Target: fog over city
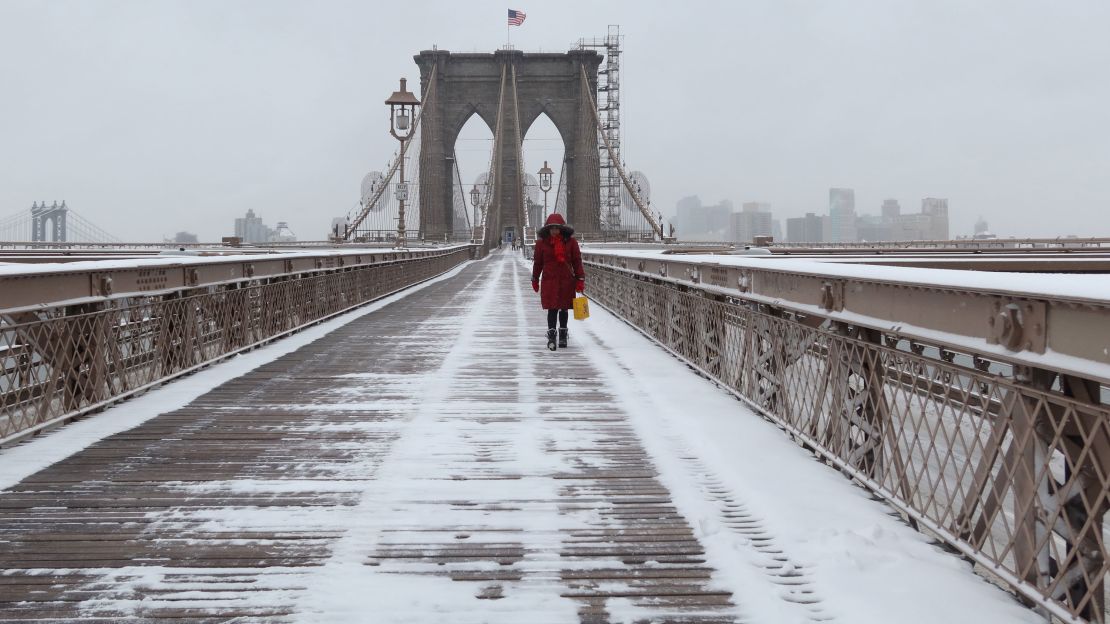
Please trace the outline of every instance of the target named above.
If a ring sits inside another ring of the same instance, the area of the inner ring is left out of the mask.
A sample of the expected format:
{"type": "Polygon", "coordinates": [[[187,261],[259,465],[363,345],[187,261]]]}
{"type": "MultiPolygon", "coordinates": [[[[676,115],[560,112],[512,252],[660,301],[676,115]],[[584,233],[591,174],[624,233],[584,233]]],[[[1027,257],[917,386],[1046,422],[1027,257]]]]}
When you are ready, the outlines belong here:
{"type": "MultiPolygon", "coordinates": [[[[230,0],[38,1],[3,0],[0,14],[0,218],[56,199],[121,240],[158,240],[184,229],[209,242],[233,233],[233,220],[251,209],[272,224],[284,220],[302,241],[323,239],[332,220],[358,204],[360,181],[368,171],[383,169],[395,147],[384,102],[402,76],[419,85],[413,54],[434,46],[455,52],[491,51],[506,44],[506,7],[527,11],[527,21],[511,33],[513,47],[527,51],[566,51],[580,38],[604,36],[609,24],[619,24],[623,35],[622,88],[623,159],[650,179],[653,208],[671,218],[680,199],[696,194],[705,204],[766,202],[777,219],[829,213],[829,188],[853,188],[856,212],[877,215],[885,199],[897,199],[905,211],[916,211],[926,197],[946,198],[951,236],[970,235],[979,216],[997,236],[1110,236],[1110,3],[1100,0],[1066,2],[933,0],[670,2],[402,2],[230,0]]],[[[488,130],[465,131],[458,149],[463,180],[470,183],[488,164],[488,130]]],[[[526,137],[525,164],[534,173],[542,159],[561,160],[552,125],[526,137]]]]}

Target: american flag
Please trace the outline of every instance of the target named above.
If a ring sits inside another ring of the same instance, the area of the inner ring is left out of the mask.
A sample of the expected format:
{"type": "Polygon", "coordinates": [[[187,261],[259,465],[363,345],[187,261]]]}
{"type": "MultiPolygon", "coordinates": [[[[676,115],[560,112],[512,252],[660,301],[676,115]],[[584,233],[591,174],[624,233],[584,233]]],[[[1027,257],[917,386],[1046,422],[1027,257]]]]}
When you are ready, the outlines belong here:
{"type": "Polygon", "coordinates": [[[508,12],[508,24],[518,26],[522,25],[526,17],[525,13],[517,10],[509,9],[508,12]]]}

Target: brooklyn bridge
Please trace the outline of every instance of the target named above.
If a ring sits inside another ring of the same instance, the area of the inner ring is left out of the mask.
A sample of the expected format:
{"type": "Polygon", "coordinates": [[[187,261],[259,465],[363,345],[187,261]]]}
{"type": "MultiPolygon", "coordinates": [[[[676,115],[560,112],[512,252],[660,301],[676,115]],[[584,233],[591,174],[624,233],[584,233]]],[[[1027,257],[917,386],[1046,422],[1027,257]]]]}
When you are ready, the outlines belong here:
{"type": "MultiPolygon", "coordinates": [[[[612,123],[606,56],[588,47],[560,53],[422,51],[414,57],[419,78],[401,82],[385,103],[399,148],[387,168],[365,186],[361,204],[321,242],[249,245],[240,240],[168,246],[105,240],[77,244],[54,235],[2,243],[0,260],[0,621],[41,622],[940,622],[1106,622],[1106,521],[1110,481],[1110,239],[905,241],[869,244],[721,245],[678,239],[661,222],[628,168],[612,123]],[[550,353],[543,342],[544,313],[530,287],[535,229],[551,211],[573,223],[581,245],[591,317],[571,323],[568,346],[550,353]],[[521,139],[541,115],[553,121],[566,157],[534,181],[556,198],[546,209],[531,201],[521,139]],[[453,150],[461,127],[475,115],[494,133],[484,185],[463,185],[453,150]]],[[[67,223],[43,204],[33,225],[67,223]]]]}

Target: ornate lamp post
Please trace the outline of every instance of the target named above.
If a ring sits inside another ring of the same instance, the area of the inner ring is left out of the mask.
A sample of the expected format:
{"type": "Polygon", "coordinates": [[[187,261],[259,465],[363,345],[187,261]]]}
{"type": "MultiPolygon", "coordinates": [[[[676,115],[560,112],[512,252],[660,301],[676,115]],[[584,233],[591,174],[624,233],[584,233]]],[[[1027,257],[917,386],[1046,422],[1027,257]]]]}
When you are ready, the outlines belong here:
{"type": "Polygon", "coordinates": [[[400,89],[394,92],[385,102],[390,108],[390,131],[393,137],[399,140],[400,146],[399,180],[396,190],[396,197],[399,203],[399,213],[397,247],[405,247],[405,202],[408,196],[408,189],[404,179],[405,142],[412,137],[415,130],[413,123],[416,109],[421,103],[412,93],[407,90],[405,78],[400,78],[400,89]]]}
{"type": "Polygon", "coordinates": [[[470,198],[472,207],[476,209],[480,200],[480,192],[477,185],[475,184],[470,192],[470,198]]]}
{"type": "Polygon", "coordinates": [[[552,189],[552,180],[553,172],[548,165],[548,163],[545,159],[543,167],[538,171],[539,181],[539,185],[544,194],[544,219],[547,215],[547,193],[552,189]]]}
{"type": "Polygon", "coordinates": [[[476,236],[477,229],[479,225],[479,217],[477,209],[480,199],[481,194],[478,188],[477,184],[475,184],[470,192],[470,199],[472,207],[474,210],[474,222],[473,224],[474,228],[472,232],[472,238],[476,236]]]}

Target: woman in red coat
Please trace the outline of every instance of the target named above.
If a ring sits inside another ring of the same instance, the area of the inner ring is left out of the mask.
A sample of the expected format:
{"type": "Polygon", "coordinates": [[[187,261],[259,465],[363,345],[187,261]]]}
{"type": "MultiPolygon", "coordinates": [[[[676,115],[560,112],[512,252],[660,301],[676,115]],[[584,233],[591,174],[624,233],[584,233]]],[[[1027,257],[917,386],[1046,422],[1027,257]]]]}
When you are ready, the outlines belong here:
{"type": "Polygon", "coordinates": [[[541,294],[541,305],[548,313],[547,347],[551,350],[556,350],[556,318],[559,322],[558,347],[567,348],[568,332],[567,326],[569,311],[573,306],[576,291],[583,292],[585,276],[578,242],[573,236],[574,231],[557,212],[548,217],[544,226],[538,231],[535,245],[532,281],[533,289],[541,294]]]}

